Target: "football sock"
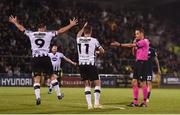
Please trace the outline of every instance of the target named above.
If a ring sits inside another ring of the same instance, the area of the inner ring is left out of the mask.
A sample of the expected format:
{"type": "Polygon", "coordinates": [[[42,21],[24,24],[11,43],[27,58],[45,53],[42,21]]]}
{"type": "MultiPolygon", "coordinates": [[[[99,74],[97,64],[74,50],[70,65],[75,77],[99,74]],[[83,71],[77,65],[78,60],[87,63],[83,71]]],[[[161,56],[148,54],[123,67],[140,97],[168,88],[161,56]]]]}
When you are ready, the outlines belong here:
{"type": "Polygon", "coordinates": [[[60,96],[61,95],[58,81],[57,80],[56,78],[55,80],[53,80],[51,81],[52,85],[54,88],[57,96],[60,96]]]}
{"type": "Polygon", "coordinates": [[[95,86],[94,95],[94,103],[95,105],[99,105],[100,95],[101,91],[101,87],[99,86],[95,86]]]}
{"type": "Polygon", "coordinates": [[[147,88],[147,86],[143,86],[142,88],[143,92],[144,103],[146,103],[148,93],[147,88]]]}
{"type": "Polygon", "coordinates": [[[91,88],[89,87],[85,87],[85,93],[86,99],[88,106],[92,106],[91,97],[91,88]]]}
{"type": "Polygon", "coordinates": [[[133,91],[134,99],[133,103],[136,104],[138,104],[138,99],[139,89],[137,85],[133,86],[133,91]]]}
{"type": "Polygon", "coordinates": [[[40,98],[40,84],[38,83],[34,83],[33,87],[34,85],[34,88],[36,99],[40,98]]]}

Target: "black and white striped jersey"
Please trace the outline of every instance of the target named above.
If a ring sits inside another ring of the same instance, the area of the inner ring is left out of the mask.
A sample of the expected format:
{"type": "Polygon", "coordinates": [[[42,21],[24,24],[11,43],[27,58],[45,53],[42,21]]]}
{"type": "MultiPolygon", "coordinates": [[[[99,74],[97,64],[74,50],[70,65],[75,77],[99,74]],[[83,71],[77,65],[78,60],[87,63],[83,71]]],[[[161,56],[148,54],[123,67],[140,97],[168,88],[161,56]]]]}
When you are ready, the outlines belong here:
{"type": "Polygon", "coordinates": [[[98,40],[92,37],[78,37],[77,40],[78,55],[79,61],[79,65],[95,65],[96,53],[96,49],[100,48],[101,47],[98,40]]]}
{"type": "Polygon", "coordinates": [[[31,43],[32,56],[35,57],[49,56],[48,55],[50,45],[50,43],[53,37],[57,35],[57,31],[45,32],[36,32],[38,31],[34,32],[26,30],[25,30],[24,34],[25,32],[25,36],[26,34],[29,38],[31,43]]]}

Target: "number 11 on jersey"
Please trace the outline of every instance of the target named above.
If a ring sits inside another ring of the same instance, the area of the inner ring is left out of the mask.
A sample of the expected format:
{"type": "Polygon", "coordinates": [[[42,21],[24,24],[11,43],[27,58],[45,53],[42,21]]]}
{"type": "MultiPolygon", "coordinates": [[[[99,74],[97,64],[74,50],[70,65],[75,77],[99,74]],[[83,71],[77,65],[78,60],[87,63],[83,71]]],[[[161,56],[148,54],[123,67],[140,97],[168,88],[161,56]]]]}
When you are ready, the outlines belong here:
{"type": "Polygon", "coordinates": [[[86,54],[88,54],[89,50],[89,44],[87,44],[81,45],[79,42],[78,47],[79,52],[81,55],[81,48],[83,47],[87,47],[85,48],[86,50],[86,54]]]}

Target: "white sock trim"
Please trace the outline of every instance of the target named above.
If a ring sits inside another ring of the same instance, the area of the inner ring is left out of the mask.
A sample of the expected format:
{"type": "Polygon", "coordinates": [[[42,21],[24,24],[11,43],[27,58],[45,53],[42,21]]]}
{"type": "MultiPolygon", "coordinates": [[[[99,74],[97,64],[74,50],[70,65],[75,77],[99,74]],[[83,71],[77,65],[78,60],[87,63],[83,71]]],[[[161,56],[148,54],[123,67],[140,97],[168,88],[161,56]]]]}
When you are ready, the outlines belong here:
{"type": "Polygon", "coordinates": [[[55,82],[58,82],[57,79],[53,80],[52,79],[51,84],[57,83],[55,82]]]}
{"type": "Polygon", "coordinates": [[[95,86],[95,90],[101,90],[101,86],[95,86]]]}
{"type": "Polygon", "coordinates": [[[33,87],[34,86],[40,86],[40,83],[34,83],[33,87]]]}
{"type": "Polygon", "coordinates": [[[91,91],[91,87],[87,86],[86,88],[85,86],[85,93],[87,91],[91,91]]]}

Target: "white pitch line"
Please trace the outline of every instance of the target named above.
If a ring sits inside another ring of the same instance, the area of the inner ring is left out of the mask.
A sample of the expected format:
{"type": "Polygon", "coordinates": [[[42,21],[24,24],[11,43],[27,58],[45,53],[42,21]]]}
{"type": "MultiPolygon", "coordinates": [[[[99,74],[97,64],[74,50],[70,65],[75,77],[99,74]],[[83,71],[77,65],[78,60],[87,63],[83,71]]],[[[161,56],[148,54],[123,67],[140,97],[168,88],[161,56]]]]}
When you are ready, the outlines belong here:
{"type": "Polygon", "coordinates": [[[122,107],[113,105],[103,105],[105,109],[106,108],[114,108],[124,110],[126,108],[122,107]]]}
{"type": "MultiPolygon", "coordinates": [[[[121,107],[122,106],[126,106],[124,105],[119,105],[121,106],[113,105],[103,105],[105,104],[101,105],[104,107],[101,109],[105,109],[112,108],[119,109],[123,110],[127,108],[121,107]]],[[[81,103],[72,103],[75,104],[85,106],[87,104],[81,103]]]]}

